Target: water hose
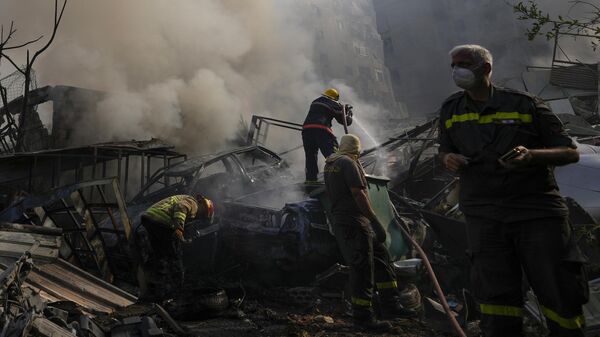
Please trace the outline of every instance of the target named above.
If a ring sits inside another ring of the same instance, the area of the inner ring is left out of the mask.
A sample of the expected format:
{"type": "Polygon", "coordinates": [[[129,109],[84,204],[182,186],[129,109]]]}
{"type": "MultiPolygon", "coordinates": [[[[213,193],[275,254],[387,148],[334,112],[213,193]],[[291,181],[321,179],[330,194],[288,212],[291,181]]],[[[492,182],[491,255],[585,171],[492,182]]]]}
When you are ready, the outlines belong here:
{"type": "MultiPolygon", "coordinates": [[[[456,332],[460,337],[467,337],[450,308],[428,258],[426,254],[416,241],[412,237],[408,231],[398,222],[398,226],[401,230],[405,236],[411,243],[421,257],[424,263],[430,278],[436,291],[437,295],[452,326],[456,332]]],[[[400,218],[399,214],[397,210],[394,205],[390,202],[396,218],[400,218]]]]}

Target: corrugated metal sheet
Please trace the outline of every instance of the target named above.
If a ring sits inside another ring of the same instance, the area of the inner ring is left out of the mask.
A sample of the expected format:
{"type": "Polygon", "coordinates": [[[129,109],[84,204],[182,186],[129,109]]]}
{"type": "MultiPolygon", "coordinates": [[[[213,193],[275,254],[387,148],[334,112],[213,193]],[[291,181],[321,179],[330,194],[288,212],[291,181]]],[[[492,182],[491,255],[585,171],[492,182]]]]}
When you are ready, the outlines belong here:
{"type": "Polygon", "coordinates": [[[580,116],[567,114],[557,113],[557,115],[564,125],[567,132],[570,136],[575,137],[583,137],[598,136],[600,135],[600,131],[592,127],[584,118],[580,116]]]}
{"type": "Polygon", "coordinates": [[[34,263],[34,268],[29,274],[24,284],[38,291],[43,298],[50,301],[72,301],[92,312],[104,312],[109,313],[132,304],[136,301],[136,297],[112,285],[57,257],[61,241],[61,229],[12,224],[0,224],[0,272],[13,263],[20,256],[31,248],[34,242],[40,242],[39,247],[32,252],[34,263]]]}
{"type": "Polygon", "coordinates": [[[39,242],[38,248],[31,252],[34,259],[39,260],[53,260],[57,258],[59,254],[59,250],[62,240],[62,230],[59,228],[52,228],[36,226],[5,223],[0,223],[0,256],[18,258],[26,251],[30,250],[34,243],[39,242]]]}
{"type": "MultiPolygon", "coordinates": [[[[51,302],[58,301],[71,301],[83,307],[90,312],[100,312],[111,313],[119,309],[135,303],[136,297],[80,269],[61,259],[58,259],[53,262],[40,265],[38,264],[34,265],[34,269],[30,272],[24,285],[30,287],[39,292],[42,298],[51,302]]],[[[7,266],[16,260],[12,258],[0,258],[0,272],[4,270],[6,265],[7,266]]]]}
{"type": "Polygon", "coordinates": [[[105,312],[109,313],[121,308],[131,305],[135,302],[136,297],[80,269],[59,258],[53,263],[36,266],[29,275],[26,283],[41,291],[42,296],[50,300],[65,300],[74,302],[89,310],[105,312]]]}
{"type": "Polygon", "coordinates": [[[556,67],[552,68],[550,78],[550,83],[557,86],[571,88],[596,91],[598,87],[598,81],[597,64],[582,64],[580,65],[575,65],[567,67],[556,67]]]}

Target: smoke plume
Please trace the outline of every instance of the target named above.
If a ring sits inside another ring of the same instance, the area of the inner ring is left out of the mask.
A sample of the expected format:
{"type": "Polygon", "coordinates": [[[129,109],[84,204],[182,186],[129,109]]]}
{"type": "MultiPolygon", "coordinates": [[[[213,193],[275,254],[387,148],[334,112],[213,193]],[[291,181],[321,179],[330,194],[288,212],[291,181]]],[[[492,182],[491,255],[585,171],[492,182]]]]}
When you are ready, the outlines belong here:
{"type": "MultiPolygon", "coordinates": [[[[241,115],[261,114],[301,122],[309,104],[325,86],[315,73],[312,61],[312,34],[301,28],[298,15],[286,1],[194,0],[167,1],[163,0],[104,0],[100,1],[69,1],[55,42],[36,64],[39,84],[62,84],[106,91],[111,93],[97,105],[97,114],[87,117],[74,136],[74,146],[93,142],[158,137],[176,145],[181,150],[195,152],[213,151],[224,146],[226,140],[236,133],[241,115]]],[[[0,21],[6,26],[13,19],[18,29],[17,41],[23,41],[41,34],[49,36],[53,11],[52,1],[38,2],[6,0],[1,4],[0,21]]]]}

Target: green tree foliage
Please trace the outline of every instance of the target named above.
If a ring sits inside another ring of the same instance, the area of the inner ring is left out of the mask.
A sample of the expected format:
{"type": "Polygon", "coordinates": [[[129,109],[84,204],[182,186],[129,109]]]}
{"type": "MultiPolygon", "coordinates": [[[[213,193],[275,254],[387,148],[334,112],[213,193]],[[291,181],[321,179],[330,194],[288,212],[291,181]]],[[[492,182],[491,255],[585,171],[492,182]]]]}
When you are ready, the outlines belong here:
{"type": "Polygon", "coordinates": [[[549,40],[556,38],[557,34],[561,34],[572,35],[575,39],[578,36],[590,38],[591,45],[594,51],[600,46],[600,5],[587,1],[570,1],[570,7],[566,14],[554,17],[541,9],[537,2],[532,0],[526,2],[520,1],[512,6],[519,20],[530,21],[531,25],[527,30],[527,35],[529,40],[533,40],[539,36],[543,36],[549,40]],[[574,12],[581,13],[581,17],[574,18],[570,13],[574,12]]]}

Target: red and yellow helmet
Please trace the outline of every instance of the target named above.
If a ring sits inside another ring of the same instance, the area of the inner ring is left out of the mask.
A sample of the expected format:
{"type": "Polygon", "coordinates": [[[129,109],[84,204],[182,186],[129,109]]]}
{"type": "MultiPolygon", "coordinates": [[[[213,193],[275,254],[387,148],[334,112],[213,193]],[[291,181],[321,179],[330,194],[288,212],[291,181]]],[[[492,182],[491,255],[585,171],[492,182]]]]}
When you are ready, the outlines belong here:
{"type": "Polygon", "coordinates": [[[204,207],[204,213],[205,219],[206,219],[211,223],[213,222],[214,218],[214,203],[209,199],[199,194],[196,198],[199,204],[203,209],[204,207]]]}

